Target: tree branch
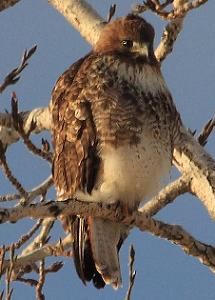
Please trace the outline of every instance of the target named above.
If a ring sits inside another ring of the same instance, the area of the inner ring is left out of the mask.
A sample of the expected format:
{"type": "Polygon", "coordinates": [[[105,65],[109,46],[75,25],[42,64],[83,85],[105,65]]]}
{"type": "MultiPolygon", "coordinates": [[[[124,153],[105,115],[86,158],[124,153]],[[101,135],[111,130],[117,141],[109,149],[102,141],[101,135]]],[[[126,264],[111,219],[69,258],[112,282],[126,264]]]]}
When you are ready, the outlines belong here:
{"type": "Polygon", "coordinates": [[[181,129],[181,133],[178,140],[175,144],[174,155],[174,163],[179,170],[183,174],[187,174],[190,178],[190,192],[197,196],[202,202],[207,209],[210,215],[215,219],[215,162],[212,158],[194,138],[182,125],[181,129]]]}
{"type": "Polygon", "coordinates": [[[37,46],[35,45],[29,50],[25,50],[25,51],[21,59],[20,65],[16,68],[11,71],[5,78],[2,84],[0,84],[0,93],[1,93],[10,85],[12,85],[18,82],[19,81],[21,72],[28,66],[28,61],[30,58],[35,52],[37,48],[37,46]]]}
{"type": "MultiPolygon", "coordinates": [[[[90,216],[102,218],[128,225],[136,226],[138,228],[142,231],[147,231],[154,235],[165,239],[181,247],[184,252],[195,257],[210,268],[215,273],[215,247],[200,242],[193,237],[180,226],[167,224],[161,221],[156,220],[139,211],[135,211],[130,216],[119,207],[113,209],[112,205],[101,202],[97,203],[93,202],[86,202],[75,199],[67,199],[69,200],[55,202],[54,200],[47,203],[33,204],[24,208],[20,206],[15,208],[5,209],[0,209],[0,219],[1,223],[9,221],[14,222],[25,217],[38,218],[44,218],[51,217],[56,218],[64,215],[64,216],[73,214],[87,217],[90,216]]],[[[42,259],[47,256],[54,255],[52,247],[45,245],[42,252],[40,251],[40,256],[34,251],[24,256],[25,258],[26,264],[30,262],[33,263],[32,259],[37,261],[42,259]]],[[[8,265],[8,261],[3,262],[4,268],[8,265]]],[[[14,263],[20,264],[21,256],[19,261],[17,259],[14,263]]],[[[22,259],[22,267],[24,263],[22,259]]]]}
{"type": "Polygon", "coordinates": [[[136,275],[136,270],[134,270],[135,254],[135,250],[133,246],[133,245],[130,246],[129,255],[129,285],[126,295],[125,300],[131,300],[131,296],[132,290],[134,286],[136,275]]]}
{"type": "MultiPolygon", "coordinates": [[[[175,147],[174,156],[175,164],[180,171],[190,177],[191,181],[191,192],[200,197],[203,202],[212,216],[215,216],[215,195],[214,166],[214,162],[210,156],[204,151],[187,131],[182,126],[180,141],[175,147]],[[200,184],[198,184],[198,180],[200,180],[200,184]]],[[[96,11],[83,0],[78,1],[74,0],[67,0],[63,1],[57,0],[50,0],[50,3],[66,17],[73,26],[78,29],[83,36],[93,45],[97,40],[100,32],[104,25],[102,18],[97,13],[96,11]]],[[[35,109],[31,112],[26,112],[22,113],[24,129],[27,133],[33,121],[35,126],[33,133],[38,133],[43,130],[51,130],[51,118],[48,108],[44,108],[40,109],[35,109]]],[[[13,123],[10,115],[6,114],[0,114],[0,138],[6,145],[17,141],[19,137],[13,128],[13,123]]],[[[186,0],[175,0],[173,5],[180,4],[186,0]]]]}
{"type": "Polygon", "coordinates": [[[23,250],[21,254],[21,256],[23,256],[32,252],[40,247],[41,243],[44,244],[47,240],[49,234],[54,224],[54,222],[53,218],[47,218],[43,220],[42,221],[42,227],[40,231],[40,232],[30,244],[25,248],[23,250]]]}
{"type": "MultiPolygon", "coordinates": [[[[32,127],[32,123],[35,125],[33,131],[32,129],[31,133],[37,134],[45,130],[51,130],[51,116],[49,111],[49,107],[44,107],[42,108],[36,108],[31,111],[21,112],[20,115],[21,119],[22,118],[24,133],[28,133],[32,127]]],[[[18,141],[20,137],[19,133],[15,130],[13,123],[13,119],[11,115],[12,114],[4,113],[0,113],[0,139],[4,145],[9,145],[18,141]]]]}
{"type": "Polygon", "coordinates": [[[141,13],[147,10],[150,10],[156,14],[160,17],[165,20],[173,20],[177,18],[182,18],[190,11],[197,8],[202,5],[206,3],[208,0],[195,0],[191,1],[187,0],[180,0],[168,1],[163,5],[160,4],[158,0],[146,0],[143,5],[138,5],[136,10],[140,13],[141,13]],[[165,11],[164,9],[169,3],[173,2],[173,9],[170,11],[165,11]]]}
{"type": "MultiPolygon", "coordinates": [[[[13,271],[15,272],[22,268],[29,265],[29,266],[47,257],[54,256],[67,256],[71,257],[72,255],[70,251],[66,253],[67,249],[71,248],[72,240],[72,239],[71,235],[67,235],[63,240],[52,245],[53,244],[47,244],[35,250],[21,255],[17,257],[15,262],[14,265],[14,269],[13,271]]],[[[3,262],[2,269],[2,273],[4,273],[9,266],[10,265],[10,261],[5,259],[3,262]]]]}
{"type": "MultiPolygon", "coordinates": [[[[158,61],[161,62],[167,57],[167,55],[171,53],[173,49],[174,44],[180,32],[182,31],[183,27],[184,15],[183,17],[173,20],[167,24],[163,32],[160,43],[155,51],[155,55],[158,61]]],[[[181,4],[185,4],[188,0],[177,0],[173,1],[173,6],[174,10],[177,10],[181,4]]]]}
{"type": "Polygon", "coordinates": [[[173,182],[172,182],[161,190],[158,194],[143,206],[140,210],[140,211],[150,215],[151,216],[155,215],[157,213],[163,208],[174,201],[178,196],[190,191],[190,177],[185,174],[183,174],[183,175],[173,182]]]}
{"type": "Polygon", "coordinates": [[[65,1],[57,0],[49,0],[49,3],[66,18],[66,19],[91,45],[94,45],[98,39],[100,33],[104,27],[105,21],[86,1],[82,0],[76,1],[78,0],[63,0],[65,1]]]}

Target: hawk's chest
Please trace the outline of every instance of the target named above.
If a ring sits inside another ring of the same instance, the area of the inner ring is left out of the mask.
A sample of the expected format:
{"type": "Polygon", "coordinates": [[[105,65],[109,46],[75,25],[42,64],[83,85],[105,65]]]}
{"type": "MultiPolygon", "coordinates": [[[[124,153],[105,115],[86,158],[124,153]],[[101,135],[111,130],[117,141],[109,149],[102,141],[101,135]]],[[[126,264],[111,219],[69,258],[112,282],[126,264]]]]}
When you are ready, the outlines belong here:
{"type": "Polygon", "coordinates": [[[158,192],[164,182],[170,171],[172,154],[170,145],[163,145],[150,136],[143,135],[140,141],[137,145],[123,145],[116,148],[110,147],[104,147],[102,152],[103,170],[103,178],[101,186],[102,192],[110,193],[111,196],[126,203],[131,207],[139,204],[142,200],[146,200],[158,192]]]}
{"type": "Polygon", "coordinates": [[[118,78],[121,83],[125,82],[129,85],[132,86],[141,93],[142,93],[146,95],[150,94],[155,97],[160,93],[166,93],[168,90],[167,86],[161,73],[157,66],[152,65],[148,64],[138,65],[139,64],[134,65],[130,65],[125,63],[122,63],[118,65],[117,72],[118,78]]]}
{"type": "Polygon", "coordinates": [[[112,118],[109,135],[103,137],[101,151],[103,163],[103,180],[101,186],[102,192],[108,193],[132,206],[149,197],[158,191],[162,182],[168,174],[171,167],[171,162],[172,154],[170,124],[168,105],[162,102],[165,94],[168,99],[168,91],[161,75],[151,68],[146,66],[144,70],[136,70],[132,67],[126,67],[126,65],[122,65],[118,70],[119,85],[125,88],[121,90],[122,94],[126,90],[127,99],[120,99],[115,104],[115,110],[110,111],[110,116],[116,114],[116,119],[112,118]],[[122,104],[124,100],[125,105],[122,104]]]}
{"type": "Polygon", "coordinates": [[[130,66],[124,63],[117,65],[109,74],[105,76],[103,85],[97,99],[94,103],[94,117],[101,146],[110,144],[115,148],[124,144],[136,145],[143,142],[148,135],[153,139],[159,143],[168,144],[171,137],[171,133],[173,120],[172,109],[172,102],[171,97],[164,80],[159,70],[154,66],[148,65],[138,66],[130,66]]]}

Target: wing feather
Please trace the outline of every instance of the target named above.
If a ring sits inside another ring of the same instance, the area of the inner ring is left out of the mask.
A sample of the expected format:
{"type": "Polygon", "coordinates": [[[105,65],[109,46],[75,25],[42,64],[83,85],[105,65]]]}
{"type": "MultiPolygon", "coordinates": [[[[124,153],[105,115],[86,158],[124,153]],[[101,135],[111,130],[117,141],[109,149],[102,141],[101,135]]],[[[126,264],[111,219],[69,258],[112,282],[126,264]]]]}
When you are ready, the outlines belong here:
{"type": "MultiPolygon", "coordinates": [[[[53,135],[54,154],[53,165],[53,176],[55,185],[57,189],[58,200],[62,200],[73,196],[76,190],[81,190],[90,193],[93,188],[95,183],[100,160],[96,148],[97,144],[95,127],[91,110],[91,105],[87,100],[83,92],[86,85],[86,78],[87,66],[90,64],[89,55],[75,63],[60,77],[53,91],[52,96],[51,108],[53,121],[52,131],[53,135]],[[75,79],[78,73],[78,80],[75,79]]],[[[98,288],[104,287],[105,284],[101,276],[97,271],[95,265],[92,255],[88,234],[88,229],[87,220],[77,217],[69,218],[62,220],[65,229],[72,231],[74,239],[73,246],[75,267],[77,272],[83,283],[93,279],[94,285],[98,288]]]]}
{"type": "Polygon", "coordinates": [[[96,138],[94,122],[92,116],[90,104],[84,97],[83,89],[85,86],[84,81],[79,78],[78,82],[75,78],[82,65],[87,60],[88,56],[81,59],[69,68],[59,79],[53,91],[51,107],[53,122],[52,130],[53,134],[53,143],[55,150],[53,164],[53,174],[55,185],[56,185],[59,199],[64,199],[72,196],[77,189],[90,192],[93,187],[94,183],[91,178],[95,178],[96,168],[91,168],[92,165],[97,166],[99,159],[96,150],[96,138]]]}

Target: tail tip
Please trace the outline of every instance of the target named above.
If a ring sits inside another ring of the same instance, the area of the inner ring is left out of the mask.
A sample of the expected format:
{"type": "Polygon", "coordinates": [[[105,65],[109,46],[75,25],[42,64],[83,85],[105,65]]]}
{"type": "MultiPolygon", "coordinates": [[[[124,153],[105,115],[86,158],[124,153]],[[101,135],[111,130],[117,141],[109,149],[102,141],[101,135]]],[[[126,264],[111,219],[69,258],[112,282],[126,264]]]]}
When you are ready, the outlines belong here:
{"type": "Polygon", "coordinates": [[[118,274],[115,276],[111,275],[113,276],[102,275],[104,281],[107,285],[111,285],[115,291],[116,290],[117,290],[122,287],[122,282],[120,274],[118,274]]]}

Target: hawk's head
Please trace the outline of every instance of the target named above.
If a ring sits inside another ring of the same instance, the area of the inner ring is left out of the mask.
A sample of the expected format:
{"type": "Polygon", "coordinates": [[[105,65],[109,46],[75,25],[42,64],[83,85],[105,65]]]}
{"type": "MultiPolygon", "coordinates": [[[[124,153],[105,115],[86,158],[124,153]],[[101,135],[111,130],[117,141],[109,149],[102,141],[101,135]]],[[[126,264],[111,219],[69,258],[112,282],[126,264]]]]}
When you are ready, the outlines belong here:
{"type": "Polygon", "coordinates": [[[94,47],[94,51],[101,53],[114,53],[123,54],[127,56],[135,57],[139,57],[154,58],[153,46],[154,34],[154,28],[147,22],[142,18],[136,15],[127,15],[129,16],[119,18],[107,24],[101,34],[98,41],[94,47]]]}

